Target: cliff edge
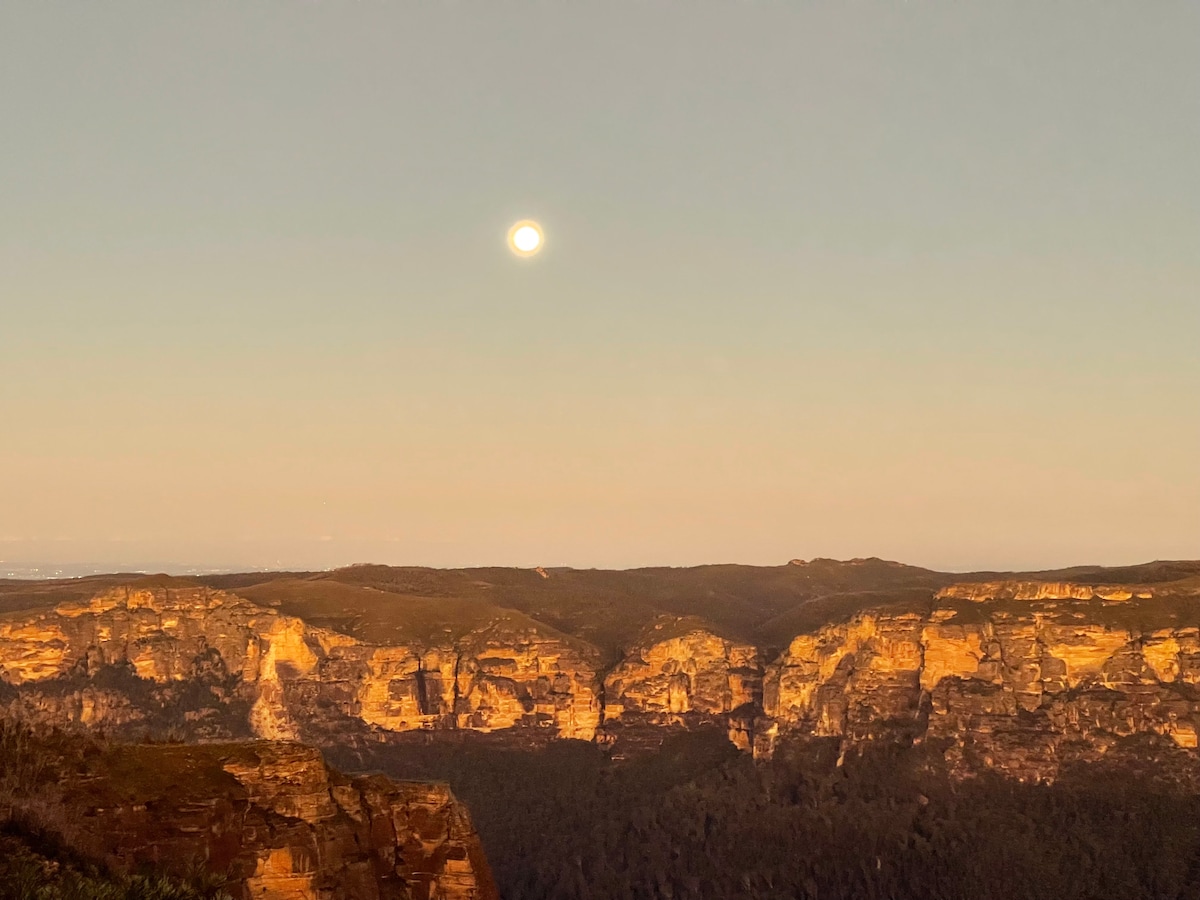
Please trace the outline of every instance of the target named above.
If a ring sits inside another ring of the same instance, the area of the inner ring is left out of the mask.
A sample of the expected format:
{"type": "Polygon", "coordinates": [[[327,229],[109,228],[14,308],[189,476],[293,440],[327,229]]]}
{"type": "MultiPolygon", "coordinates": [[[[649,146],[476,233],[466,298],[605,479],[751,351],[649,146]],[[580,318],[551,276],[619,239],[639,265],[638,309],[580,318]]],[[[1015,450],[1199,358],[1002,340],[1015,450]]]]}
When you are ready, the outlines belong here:
{"type": "MultiPolygon", "coordinates": [[[[9,812],[58,831],[75,853],[102,862],[116,872],[132,872],[148,865],[167,872],[188,872],[200,867],[226,877],[225,890],[236,897],[284,900],[495,900],[498,896],[480,844],[466,812],[444,785],[392,781],[382,776],[349,778],[327,767],[319,751],[296,744],[264,742],[196,745],[119,745],[107,748],[58,740],[40,742],[26,733],[6,755],[2,768],[17,767],[35,757],[38,776],[9,787],[9,812]]],[[[16,731],[7,728],[8,744],[16,731]]]]}

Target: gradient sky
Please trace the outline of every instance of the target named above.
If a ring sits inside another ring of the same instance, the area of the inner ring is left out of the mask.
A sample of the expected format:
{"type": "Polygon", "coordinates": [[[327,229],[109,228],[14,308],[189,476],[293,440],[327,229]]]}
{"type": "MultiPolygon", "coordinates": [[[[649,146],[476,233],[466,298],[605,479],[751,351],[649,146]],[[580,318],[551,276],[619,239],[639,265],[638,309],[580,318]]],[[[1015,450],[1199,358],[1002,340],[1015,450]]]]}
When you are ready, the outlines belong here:
{"type": "Polygon", "coordinates": [[[943,568],[1026,567],[1200,556],[1200,3],[1122,2],[363,2],[49,3],[0,4],[0,561],[322,567],[367,560],[393,563],[618,566],[878,555],[943,568]],[[503,244],[510,223],[529,216],[545,226],[545,252],[516,260],[503,244]]]}

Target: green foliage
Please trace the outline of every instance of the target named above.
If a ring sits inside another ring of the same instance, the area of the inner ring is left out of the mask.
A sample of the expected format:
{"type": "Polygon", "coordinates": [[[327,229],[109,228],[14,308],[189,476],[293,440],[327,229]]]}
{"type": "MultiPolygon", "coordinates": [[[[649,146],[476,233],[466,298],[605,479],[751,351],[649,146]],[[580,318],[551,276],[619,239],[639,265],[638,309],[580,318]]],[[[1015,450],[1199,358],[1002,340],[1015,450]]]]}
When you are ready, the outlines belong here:
{"type": "Polygon", "coordinates": [[[109,728],[108,734],[116,739],[195,740],[198,727],[207,727],[210,732],[201,738],[222,737],[241,738],[250,736],[247,721],[251,703],[239,693],[240,674],[227,672],[220,652],[210,648],[193,659],[194,677],[162,683],[139,676],[131,663],[126,661],[98,666],[89,672],[79,668],[69,673],[37,682],[36,691],[47,696],[68,697],[86,690],[108,692],[123,699],[140,714],[129,724],[109,728]]]}
{"type": "Polygon", "coordinates": [[[65,760],[69,743],[59,734],[39,735],[32,729],[22,724],[0,720],[0,806],[5,806],[22,797],[39,792],[48,784],[57,780],[65,760]]]}
{"type": "Polygon", "coordinates": [[[533,753],[472,746],[388,748],[368,761],[397,777],[445,779],[468,805],[505,900],[620,900],[645,897],[678,900],[765,900],[769,898],[819,898],[823,900],[1013,900],[1099,900],[1103,898],[1200,900],[1200,798],[1128,768],[1080,768],[1051,785],[1023,784],[994,774],[958,783],[942,771],[938,755],[919,748],[875,746],[838,764],[837,746],[820,740],[760,764],[732,750],[720,734],[692,734],[669,741],[660,753],[611,764],[594,747],[567,742],[533,753]]]}
{"type": "MultiPolygon", "coordinates": [[[[24,725],[0,720],[0,900],[233,900],[224,888],[229,879],[198,862],[176,877],[153,871],[126,875],[107,872],[73,846],[63,835],[71,830],[57,787],[66,773],[79,773],[116,763],[136,766],[146,748],[131,746],[109,754],[99,741],[55,730],[39,731],[24,725]]],[[[142,764],[132,776],[142,780],[168,776],[154,768],[142,764]]],[[[190,777],[186,789],[205,789],[190,777]]]]}
{"type": "Polygon", "coordinates": [[[205,584],[230,589],[259,603],[277,604],[281,611],[373,640],[406,640],[457,634],[494,622],[503,628],[520,628],[534,620],[544,633],[548,628],[587,642],[600,650],[609,664],[639,637],[645,628],[663,617],[698,617],[727,637],[776,644],[794,635],[792,617],[802,625],[830,613],[829,603],[809,611],[804,607],[831,595],[853,595],[832,602],[834,613],[847,617],[862,608],[928,602],[933,590],[952,579],[946,575],[877,560],[842,563],[826,560],[795,566],[761,567],[726,565],[617,571],[552,569],[547,579],[529,569],[493,568],[449,570],[364,565],[296,578],[273,574],[204,577],[205,584]]]}
{"type": "Polygon", "coordinates": [[[0,896],[6,900],[233,900],[224,889],[224,879],[216,879],[208,873],[186,878],[173,878],[160,873],[145,873],[130,875],[114,875],[75,859],[55,858],[58,848],[50,846],[37,835],[12,833],[0,839],[0,896]]]}

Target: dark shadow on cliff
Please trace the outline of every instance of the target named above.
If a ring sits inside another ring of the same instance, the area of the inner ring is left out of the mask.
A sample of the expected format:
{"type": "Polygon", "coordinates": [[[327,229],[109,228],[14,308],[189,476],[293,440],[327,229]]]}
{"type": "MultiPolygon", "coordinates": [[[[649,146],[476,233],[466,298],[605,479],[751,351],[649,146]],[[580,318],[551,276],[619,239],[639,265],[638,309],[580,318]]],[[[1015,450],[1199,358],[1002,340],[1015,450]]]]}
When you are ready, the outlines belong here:
{"type": "Polygon", "coordinates": [[[833,741],[815,740],[791,748],[770,763],[755,763],[712,732],[668,739],[661,751],[613,764],[595,746],[565,742],[536,751],[501,750],[484,744],[384,747],[352,759],[332,754],[342,765],[378,767],[397,777],[445,779],[470,808],[506,900],[619,900],[634,897],[669,897],[678,900],[760,900],[768,898],[971,900],[1094,900],[1104,898],[1200,898],[1200,795],[1178,787],[1155,766],[1071,766],[1055,784],[1026,784],[989,772],[960,782],[948,776],[937,749],[874,745],[842,759],[833,741]]]}
{"type": "Polygon", "coordinates": [[[251,704],[239,689],[240,677],[227,672],[219,652],[210,649],[197,656],[192,665],[193,677],[179,680],[157,681],[139,676],[133,665],[127,662],[80,667],[65,675],[18,686],[0,682],[0,710],[12,719],[56,727],[84,719],[82,712],[85,705],[104,710],[105,732],[111,737],[126,740],[187,740],[242,739],[251,737],[248,719],[251,704]]]}

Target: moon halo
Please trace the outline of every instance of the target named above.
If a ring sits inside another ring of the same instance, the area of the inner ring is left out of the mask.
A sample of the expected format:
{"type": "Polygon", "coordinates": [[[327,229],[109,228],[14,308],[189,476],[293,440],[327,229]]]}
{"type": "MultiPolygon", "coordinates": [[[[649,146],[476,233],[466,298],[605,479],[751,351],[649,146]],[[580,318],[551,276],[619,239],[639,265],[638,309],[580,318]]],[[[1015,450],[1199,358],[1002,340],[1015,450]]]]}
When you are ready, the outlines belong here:
{"type": "Polygon", "coordinates": [[[511,251],[516,255],[522,257],[531,257],[540,251],[544,243],[544,236],[541,226],[533,220],[524,220],[516,222],[508,231],[508,244],[511,251]]]}

